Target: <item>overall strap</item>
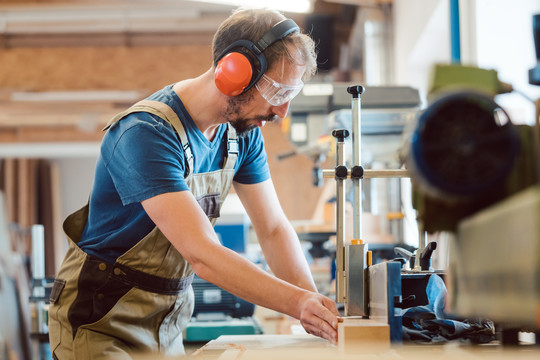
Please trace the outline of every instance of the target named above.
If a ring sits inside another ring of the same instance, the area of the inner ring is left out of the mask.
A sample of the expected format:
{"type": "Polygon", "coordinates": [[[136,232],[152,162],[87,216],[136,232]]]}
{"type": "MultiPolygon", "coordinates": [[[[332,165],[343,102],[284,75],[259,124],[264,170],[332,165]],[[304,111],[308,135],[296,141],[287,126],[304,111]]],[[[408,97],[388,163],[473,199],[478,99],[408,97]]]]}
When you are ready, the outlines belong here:
{"type": "MultiPolygon", "coordinates": [[[[129,114],[137,112],[146,112],[155,115],[171,124],[175,130],[180,140],[185,155],[188,162],[189,168],[187,169],[188,173],[192,171],[193,167],[193,154],[184,128],[178,116],[170,106],[162,102],[153,100],[143,100],[138,102],[126,110],[118,114],[110,120],[103,130],[107,130],[115,123],[129,114]]],[[[237,145],[236,149],[238,149],[237,145]]],[[[237,150],[236,154],[238,154],[237,150]]]]}
{"type": "Polygon", "coordinates": [[[232,125],[228,122],[227,137],[227,153],[228,153],[223,166],[223,169],[234,169],[235,164],[238,157],[239,152],[238,137],[236,131],[232,125]]]}

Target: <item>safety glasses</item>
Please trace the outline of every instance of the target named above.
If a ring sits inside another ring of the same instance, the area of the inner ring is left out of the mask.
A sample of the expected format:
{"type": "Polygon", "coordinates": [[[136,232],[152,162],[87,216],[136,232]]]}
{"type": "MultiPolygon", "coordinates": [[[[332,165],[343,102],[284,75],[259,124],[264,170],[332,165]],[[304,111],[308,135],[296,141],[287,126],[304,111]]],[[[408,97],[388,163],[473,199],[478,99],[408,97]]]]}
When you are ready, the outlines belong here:
{"type": "Polygon", "coordinates": [[[275,81],[266,75],[264,73],[255,86],[256,88],[264,99],[269,103],[274,106],[279,106],[288,102],[292,100],[301,90],[304,84],[301,80],[300,84],[291,86],[292,85],[284,85],[279,83],[275,81]]]}

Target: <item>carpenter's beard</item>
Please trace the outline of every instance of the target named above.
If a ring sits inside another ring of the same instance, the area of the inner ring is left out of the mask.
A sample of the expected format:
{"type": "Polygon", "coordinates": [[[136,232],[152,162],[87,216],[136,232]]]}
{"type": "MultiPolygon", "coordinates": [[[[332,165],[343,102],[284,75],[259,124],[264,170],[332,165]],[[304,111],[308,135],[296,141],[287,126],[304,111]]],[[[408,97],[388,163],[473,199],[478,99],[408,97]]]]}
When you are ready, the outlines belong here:
{"type": "Polygon", "coordinates": [[[245,137],[254,129],[258,127],[257,123],[252,122],[269,121],[274,121],[280,118],[276,115],[272,114],[268,115],[261,115],[248,118],[243,117],[240,115],[243,104],[247,103],[253,98],[252,94],[247,93],[234,97],[230,97],[228,100],[228,106],[224,112],[224,116],[231,124],[235,129],[239,137],[245,137]]]}

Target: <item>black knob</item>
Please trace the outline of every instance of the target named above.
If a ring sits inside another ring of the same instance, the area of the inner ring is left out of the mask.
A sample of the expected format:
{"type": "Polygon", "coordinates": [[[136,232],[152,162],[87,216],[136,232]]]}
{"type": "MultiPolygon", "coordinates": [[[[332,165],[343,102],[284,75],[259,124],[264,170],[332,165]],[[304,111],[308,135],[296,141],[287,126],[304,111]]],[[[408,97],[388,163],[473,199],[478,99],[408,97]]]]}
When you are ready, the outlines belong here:
{"type": "Polygon", "coordinates": [[[359,85],[357,85],[353,86],[347,87],[347,92],[353,96],[353,98],[357,98],[362,94],[364,93],[365,89],[363,86],[359,85]]]}
{"type": "Polygon", "coordinates": [[[332,136],[336,137],[338,142],[343,142],[345,138],[347,138],[349,135],[349,131],[345,129],[337,129],[332,131],[332,136]]]}
{"type": "Polygon", "coordinates": [[[338,179],[346,179],[348,175],[348,170],[346,166],[340,165],[335,168],[335,178],[338,179]]]}
{"type": "Polygon", "coordinates": [[[351,178],[354,179],[362,179],[364,174],[364,170],[362,166],[355,165],[351,170],[351,178]]]}

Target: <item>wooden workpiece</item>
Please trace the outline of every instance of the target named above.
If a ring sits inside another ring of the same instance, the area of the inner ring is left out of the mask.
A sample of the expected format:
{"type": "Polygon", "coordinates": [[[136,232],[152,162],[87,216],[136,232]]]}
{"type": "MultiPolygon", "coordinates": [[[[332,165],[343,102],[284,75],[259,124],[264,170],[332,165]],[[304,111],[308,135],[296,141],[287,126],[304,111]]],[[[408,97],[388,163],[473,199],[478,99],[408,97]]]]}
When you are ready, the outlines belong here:
{"type": "Polygon", "coordinates": [[[340,317],[338,324],[338,348],[341,353],[376,352],[383,351],[390,348],[390,332],[388,324],[372,320],[359,317],[340,317]]]}
{"type": "Polygon", "coordinates": [[[261,360],[272,359],[289,360],[307,359],[314,360],[341,359],[346,360],[359,358],[357,354],[379,356],[387,354],[390,349],[390,338],[388,325],[377,321],[355,317],[345,317],[339,319],[338,328],[338,346],[334,346],[326,340],[307,334],[269,335],[235,335],[223,336],[211,341],[192,354],[190,358],[197,360],[261,360]]]}

